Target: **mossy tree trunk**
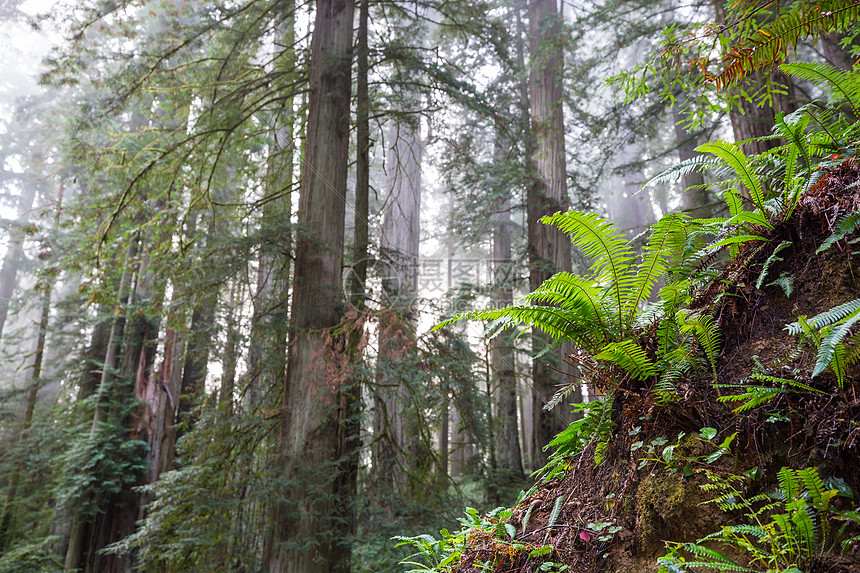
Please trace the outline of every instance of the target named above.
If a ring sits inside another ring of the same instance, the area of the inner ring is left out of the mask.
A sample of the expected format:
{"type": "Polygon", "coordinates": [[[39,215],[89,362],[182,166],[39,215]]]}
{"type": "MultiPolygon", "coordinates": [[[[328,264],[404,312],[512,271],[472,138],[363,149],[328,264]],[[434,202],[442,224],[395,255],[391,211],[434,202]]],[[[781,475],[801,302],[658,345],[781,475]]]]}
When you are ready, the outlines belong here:
{"type": "Polygon", "coordinates": [[[286,498],[275,507],[273,533],[266,549],[265,558],[269,572],[326,573],[349,570],[351,552],[345,538],[352,527],[352,501],[355,484],[351,452],[358,444],[350,434],[349,416],[354,415],[354,394],[343,358],[344,340],[334,329],[342,321],[342,273],[349,136],[350,79],[354,6],[352,0],[320,0],[317,4],[310,54],[308,124],[300,194],[294,282],[291,309],[289,352],[281,418],[281,456],[286,498]]]}

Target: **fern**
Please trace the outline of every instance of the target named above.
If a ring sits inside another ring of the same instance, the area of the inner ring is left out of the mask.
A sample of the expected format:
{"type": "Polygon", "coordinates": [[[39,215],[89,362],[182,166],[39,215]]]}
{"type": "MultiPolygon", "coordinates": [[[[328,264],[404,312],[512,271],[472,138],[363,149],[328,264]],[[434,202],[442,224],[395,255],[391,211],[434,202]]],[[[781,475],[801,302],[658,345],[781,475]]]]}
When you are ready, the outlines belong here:
{"type": "MultiPolygon", "coordinates": [[[[780,69],[787,74],[799,79],[809,81],[823,87],[833,103],[846,101],[852,108],[855,114],[858,113],[860,101],[860,79],[854,74],[848,71],[838,69],[829,64],[822,62],[801,62],[780,65],[780,69]]],[[[859,6],[855,5],[855,9],[859,6]]]]}
{"type": "MultiPolygon", "coordinates": [[[[821,373],[830,366],[837,353],[837,347],[841,341],[849,331],[860,319],[860,310],[855,310],[853,313],[835,325],[822,329],[823,338],[818,350],[817,360],[812,375],[814,377],[821,373]]],[[[842,375],[837,374],[841,385],[842,375]]],[[[844,350],[840,358],[844,358],[844,350]]],[[[839,372],[844,372],[841,368],[839,372]]]]}
{"type": "Polygon", "coordinates": [[[594,276],[596,284],[607,284],[617,305],[619,330],[624,330],[624,321],[623,310],[627,301],[625,289],[630,285],[633,278],[630,269],[635,257],[635,253],[623,234],[610,223],[596,214],[569,211],[564,213],[559,213],[541,218],[542,223],[553,225],[570,236],[572,241],[592,262],[590,269],[594,276]]]}
{"type": "Polygon", "coordinates": [[[716,157],[710,157],[706,155],[696,155],[696,156],[678,163],[660,173],[649,180],[642,186],[642,190],[651,185],[659,185],[676,181],[691,173],[718,168],[725,168],[725,164],[716,157]]]}
{"type": "Polygon", "coordinates": [[[638,344],[631,340],[626,340],[619,343],[613,342],[606,345],[598,354],[593,357],[597,360],[603,360],[619,366],[625,370],[631,377],[637,380],[645,380],[657,374],[656,366],[647,355],[645,351],[638,344]]]}
{"type": "Polygon", "coordinates": [[[743,186],[747,189],[755,205],[762,211],[764,210],[764,189],[760,178],[753,168],[749,158],[740,150],[736,144],[720,140],[715,140],[699,146],[696,150],[702,153],[710,153],[720,159],[735,172],[743,186]]]}
{"type": "Polygon", "coordinates": [[[830,247],[850,234],[860,227],[860,211],[858,211],[844,216],[837,221],[836,229],[824,242],[816,251],[816,255],[830,248],[830,247]]]}
{"type": "Polygon", "coordinates": [[[782,241],[774,250],[770,256],[763,265],[762,270],[756,283],[756,288],[761,289],[763,283],[766,278],[768,270],[771,264],[783,260],[782,258],[777,256],[779,252],[792,244],[790,241],[782,241]]]}
{"type": "MultiPolygon", "coordinates": [[[[860,309],[860,298],[858,298],[833,308],[817,315],[810,319],[805,319],[805,321],[811,328],[818,329],[836,323],[860,309]]],[[[797,335],[804,331],[801,320],[797,322],[788,324],[785,328],[791,335],[797,335]]]]}
{"type": "MultiPolygon", "coordinates": [[[[778,487],[775,492],[746,498],[734,484],[745,479],[735,473],[723,477],[707,470],[710,482],[700,487],[707,492],[719,492],[716,497],[707,502],[716,504],[725,511],[744,510],[748,523],[733,523],[690,544],[669,543],[668,554],[658,560],[662,564],[677,566],[675,572],[690,567],[706,567],[716,570],[726,570],[726,555],[710,548],[716,543],[728,545],[750,567],[749,571],[799,571],[811,561],[827,534],[826,526],[830,502],[837,493],[834,489],[828,491],[814,468],[795,470],[785,467],[778,472],[778,487]],[[681,549],[691,553],[696,561],[687,561],[681,553],[681,549]],[[819,530],[822,526],[825,531],[819,536],[819,530]]],[[[671,570],[661,567],[661,572],[671,570]]]]}
{"type": "Polygon", "coordinates": [[[696,314],[692,314],[687,311],[679,311],[677,315],[681,326],[681,332],[693,332],[696,336],[698,341],[705,352],[710,364],[713,376],[715,382],[717,377],[716,368],[716,359],[720,346],[720,335],[718,325],[711,316],[696,314]]]}

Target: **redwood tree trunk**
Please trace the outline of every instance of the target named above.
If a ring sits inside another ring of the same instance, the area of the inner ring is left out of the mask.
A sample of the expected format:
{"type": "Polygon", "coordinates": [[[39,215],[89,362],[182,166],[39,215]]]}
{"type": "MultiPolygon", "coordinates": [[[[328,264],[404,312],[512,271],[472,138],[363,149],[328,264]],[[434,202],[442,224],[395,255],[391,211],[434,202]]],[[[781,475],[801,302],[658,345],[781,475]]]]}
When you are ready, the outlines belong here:
{"type": "MultiPolygon", "coordinates": [[[[529,39],[530,52],[529,87],[531,134],[532,183],[527,191],[528,244],[530,272],[530,286],[533,291],[545,280],[557,272],[571,270],[571,242],[565,234],[555,228],[539,223],[541,217],[570,208],[566,180],[566,163],[564,141],[562,75],[563,69],[563,55],[560,43],[560,22],[556,0],[535,0],[528,3],[529,39]]],[[[533,366],[534,412],[535,426],[533,451],[538,465],[545,463],[547,455],[542,449],[553,437],[566,427],[568,421],[559,408],[547,413],[542,407],[561,385],[571,381],[554,369],[563,369],[563,350],[556,350],[535,360],[533,366]]],[[[536,335],[534,349],[537,353],[552,341],[546,336],[536,335]]],[[[581,401],[581,396],[570,396],[573,401],[581,401]]]]}
{"type": "Polygon", "coordinates": [[[377,447],[374,462],[377,479],[387,486],[402,489],[406,485],[406,478],[420,461],[426,461],[429,457],[422,449],[416,409],[412,406],[407,371],[416,346],[415,317],[409,308],[415,295],[415,284],[420,231],[421,171],[422,146],[417,125],[394,120],[390,123],[387,185],[388,189],[387,208],[384,215],[380,248],[383,261],[383,303],[386,307],[380,316],[380,339],[376,373],[377,397],[374,413],[374,428],[377,447]]]}
{"type": "Polygon", "coordinates": [[[369,153],[371,144],[369,126],[369,109],[370,105],[368,83],[369,56],[368,38],[369,0],[361,0],[360,4],[356,59],[357,68],[356,91],[356,174],[352,271],[350,275],[350,303],[356,306],[362,305],[366,296],[366,281],[367,277],[369,236],[368,227],[369,212],[370,168],[369,153]]]}
{"type": "MultiPolygon", "coordinates": [[[[494,448],[497,468],[509,472],[518,479],[524,477],[519,434],[514,340],[515,330],[510,328],[490,342],[490,362],[496,415],[494,425],[494,448]]],[[[510,306],[513,302],[512,237],[512,223],[510,215],[510,199],[496,201],[494,217],[493,237],[494,305],[498,308],[510,306]]],[[[498,166],[504,163],[506,151],[512,146],[505,136],[501,125],[496,125],[495,159],[498,166]]],[[[506,197],[506,189],[497,189],[501,197],[506,197]]]]}
{"type": "Polygon", "coordinates": [[[351,552],[344,540],[352,526],[352,501],[355,485],[354,450],[357,445],[355,437],[348,435],[349,419],[354,413],[354,394],[343,358],[344,338],[332,331],[342,319],[342,295],[341,290],[349,133],[349,119],[353,0],[321,0],[317,2],[311,47],[308,120],[298,219],[301,230],[297,242],[290,329],[290,343],[282,413],[281,448],[285,481],[291,485],[275,511],[275,525],[265,558],[271,572],[324,573],[349,570],[351,552]]]}

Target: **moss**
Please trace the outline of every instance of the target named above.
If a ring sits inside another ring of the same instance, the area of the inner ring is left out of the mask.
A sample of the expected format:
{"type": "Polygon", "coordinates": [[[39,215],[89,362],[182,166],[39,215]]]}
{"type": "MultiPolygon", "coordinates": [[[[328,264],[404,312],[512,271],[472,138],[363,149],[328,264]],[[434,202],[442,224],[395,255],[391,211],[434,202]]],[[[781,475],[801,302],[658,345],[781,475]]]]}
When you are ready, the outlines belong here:
{"type": "Polygon", "coordinates": [[[698,493],[698,489],[694,484],[686,482],[679,473],[672,474],[658,469],[644,478],[638,488],[636,501],[637,521],[637,539],[643,549],[649,550],[662,549],[663,545],[662,540],[667,538],[667,532],[683,524],[687,518],[683,513],[689,513],[690,507],[687,501],[698,493]]]}

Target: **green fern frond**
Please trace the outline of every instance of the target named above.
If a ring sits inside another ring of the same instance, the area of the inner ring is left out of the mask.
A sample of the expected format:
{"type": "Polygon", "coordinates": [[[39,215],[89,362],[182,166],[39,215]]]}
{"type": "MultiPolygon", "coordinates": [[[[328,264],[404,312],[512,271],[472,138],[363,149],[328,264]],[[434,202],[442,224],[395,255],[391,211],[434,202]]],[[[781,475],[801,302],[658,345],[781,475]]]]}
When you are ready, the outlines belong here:
{"type": "Polygon", "coordinates": [[[789,386],[813,393],[826,394],[826,393],[795,380],[772,376],[759,373],[750,375],[752,379],[764,382],[789,386]]]}
{"type": "Polygon", "coordinates": [[[565,495],[561,495],[556,498],[553,508],[550,514],[547,527],[552,528],[556,523],[563,505],[565,495]]]}
{"type": "Polygon", "coordinates": [[[777,475],[779,487],[779,493],[785,501],[790,501],[798,498],[802,492],[803,484],[799,477],[793,469],[789,467],[782,467],[777,475]]]}
{"type": "Polygon", "coordinates": [[[581,323],[584,314],[568,308],[551,307],[528,305],[513,305],[502,309],[485,309],[459,314],[436,325],[433,330],[443,328],[461,320],[492,321],[493,328],[497,332],[515,324],[520,324],[529,327],[538,328],[556,340],[570,340],[579,337],[583,330],[581,323]]]}
{"type": "Polygon", "coordinates": [[[742,413],[753,409],[768,402],[777,396],[786,392],[784,389],[778,388],[752,387],[739,385],[717,385],[717,387],[724,388],[742,389],[743,393],[721,396],[716,399],[721,402],[736,402],[745,401],[745,403],[731,410],[736,413],[742,413]]]}
{"type": "MultiPolygon", "coordinates": [[[[835,323],[845,318],[860,309],[860,298],[858,298],[835,307],[817,315],[810,319],[805,319],[805,321],[811,328],[818,329],[835,323]]],[[[797,335],[804,331],[801,321],[799,321],[786,325],[785,329],[792,335],[797,335]]]]}
{"type": "Polygon", "coordinates": [[[582,314],[583,320],[593,324],[598,324],[603,332],[608,332],[608,326],[605,321],[607,310],[604,298],[607,291],[598,287],[593,280],[588,279],[565,272],[561,272],[554,275],[545,281],[534,291],[520,298],[517,302],[544,305],[555,305],[577,311],[582,314]]]}
{"type": "Polygon", "coordinates": [[[618,310],[618,322],[620,330],[624,328],[623,312],[628,302],[629,289],[632,279],[630,268],[635,258],[635,252],[623,234],[610,222],[594,213],[584,213],[572,210],[564,213],[559,212],[541,219],[542,223],[555,226],[570,237],[572,241],[592,262],[591,270],[598,283],[610,285],[618,310]]]}
{"type": "Polygon", "coordinates": [[[681,326],[681,332],[694,332],[710,363],[715,380],[717,376],[716,371],[716,357],[719,352],[721,340],[718,323],[711,317],[707,315],[697,314],[692,314],[687,311],[679,311],[677,315],[681,326]]]}
{"type": "Polygon", "coordinates": [[[827,494],[829,490],[826,487],[818,472],[815,468],[810,467],[801,469],[797,473],[806,490],[810,495],[810,502],[820,510],[827,509],[823,504],[828,503],[830,498],[827,494]]]}
{"type": "MultiPolygon", "coordinates": [[[[829,64],[822,62],[800,62],[783,64],[779,67],[783,72],[796,78],[814,83],[823,86],[832,102],[847,102],[853,109],[856,115],[858,111],[858,103],[860,103],[860,79],[851,72],[838,69],[829,64]]],[[[855,5],[855,9],[859,6],[855,5]]]]}
{"type": "MultiPolygon", "coordinates": [[[[860,320],[860,310],[855,310],[853,313],[835,325],[826,327],[822,330],[823,338],[819,347],[816,364],[812,374],[813,378],[821,373],[830,365],[836,354],[836,347],[848,333],[852,326],[860,320]]],[[[841,357],[844,361],[844,351],[841,357]]]]}
{"type": "Polygon", "coordinates": [[[851,233],[860,228],[860,211],[858,211],[844,216],[840,218],[836,226],[836,230],[828,237],[816,251],[816,254],[826,251],[834,244],[843,239],[851,233]]]}
{"type": "Polygon", "coordinates": [[[635,342],[631,340],[626,340],[622,342],[612,342],[603,347],[600,353],[594,356],[594,359],[606,361],[619,366],[623,369],[635,379],[645,380],[657,374],[657,370],[656,366],[647,355],[644,349],[635,342]]]}
{"type": "Polygon", "coordinates": [[[731,215],[735,216],[742,212],[743,212],[743,199],[740,193],[732,189],[727,189],[722,196],[728,207],[731,215]]]}
{"type": "Polygon", "coordinates": [[[701,153],[710,153],[720,159],[734,171],[742,185],[748,190],[753,201],[760,210],[764,210],[764,192],[762,183],[760,178],[753,168],[749,158],[742,152],[736,144],[720,140],[715,140],[699,146],[696,150],[701,153]]]}
{"type": "Polygon", "coordinates": [[[784,274],[773,281],[767,284],[766,286],[770,286],[775,285],[781,287],[786,297],[790,297],[794,289],[794,278],[789,275],[784,274]]]}
{"type": "Polygon", "coordinates": [[[702,171],[724,166],[724,164],[718,158],[705,155],[697,155],[689,159],[682,161],[663,171],[646,182],[641,189],[645,188],[652,185],[659,185],[673,182],[678,180],[691,173],[702,171]]]}
{"type": "Polygon", "coordinates": [[[807,139],[803,133],[811,119],[807,114],[792,114],[786,115],[781,113],[777,114],[774,128],[777,133],[792,143],[788,146],[789,152],[794,151],[796,156],[789,155],[785,162],[786,170],[784,181],[786,189],[793,187],[795,179],[794,175],[797,157],[802,159],[804,169],[808,170],[812,169],[812,159],[807,139]]]}
{"type": "Polygon", "coordinates": [[[775,262],[782,261],[783,259],[777,256],[779,252],[792,244],[790,241],[782,241],[775,249],[763,265],[762,270],[756,283],[756,288],[761,289],[764,281],[766,278],[770,265],[775,262]]]}
{"type": "Polygon", "coordinates": [[[735,534],[745,535],[749,535],[761,540],[768,538],[769,534],[766,530],[759,526],[744,524],[740,524],[738,525],[733,525],[725,526],[728,531],[735,534]]]}
{"type": "Polygon", "coordinates": [[[702,545],[694,543],[684,543],[683,548],[694,555],[707,558],[707,561],[684,561],[683,565],[684,569],[704,567],[719,571],[746,572],[754,573],[755,570],[744,567],[736,563],[720,552],[702,545]]]}
{"type": "Polygon", "coordinates": [[[766,216],[759,212],[741,211],[728,219],[724,224],[726,226],[731,226],[735,225],[744,226],[749,225],[751,229],[760,231],[760,229],[754,229],[758,226],[764,227],[769,230],[775,229],[766,216]]]}
{"type": "Polygon", "coordinates": [[[668,259],[683,252],[686,241],[685,224],[688,218],[685,214],[671,214],[661,218],[652,228],[652,233],[644,249],[642,262],[631,285],[632,289],[632,294],[626,302],[627,312],[632,314],[636,312],[641,302],[648,300],[657,282],[666,272],[668,259]]]}

